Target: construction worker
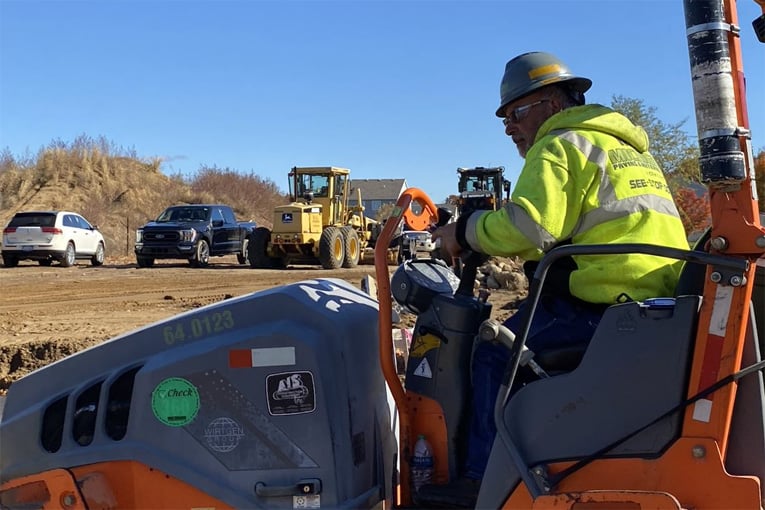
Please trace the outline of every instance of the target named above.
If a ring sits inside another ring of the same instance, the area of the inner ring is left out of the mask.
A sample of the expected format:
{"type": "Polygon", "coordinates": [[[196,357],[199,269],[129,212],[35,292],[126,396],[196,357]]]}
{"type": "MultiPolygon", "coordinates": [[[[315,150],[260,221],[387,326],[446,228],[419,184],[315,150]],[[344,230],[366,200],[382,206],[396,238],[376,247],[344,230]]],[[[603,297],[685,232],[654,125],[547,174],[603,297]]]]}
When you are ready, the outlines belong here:
{"type": "MultiPolygon", "coordinates": [[[[453,257],[469,250],[495,256],[517,256],[525,259],[524,270],[530,278],[543,255],[554,247],[567,244],[646,243],[688,249],[686,235],[663,173],[648,150],[649,142],[645,131],[617,112],[598,104],[586,105],[584,94],[591,86],[591,80],[574,75],[562,61],[549,53],[531,52],[512,59],[506,65],[500,88],[501,103],[496,112],[525,162],[510,201],[498,211],[476,211],[434,231],[433,235],[453,257]]],[[[579,256],[559,260],[550,268],[526,343],[533,352],[589,341],[606,307],[620,301],[673,295],[680,265],[673,260],[639,254],[579,256]]],[[[472,506],[496,435],[493,410],[500,382],[509,358],[509,349],[497,343],[482,342],[476,348],[473,360],[473,404],[464,477],[448,486],[426,486],[423,490],[457,502],[472,506]]],[[[517,313],[504,323],[508,328],[519,334],[529,306],[522,302],[517,313]]]]}

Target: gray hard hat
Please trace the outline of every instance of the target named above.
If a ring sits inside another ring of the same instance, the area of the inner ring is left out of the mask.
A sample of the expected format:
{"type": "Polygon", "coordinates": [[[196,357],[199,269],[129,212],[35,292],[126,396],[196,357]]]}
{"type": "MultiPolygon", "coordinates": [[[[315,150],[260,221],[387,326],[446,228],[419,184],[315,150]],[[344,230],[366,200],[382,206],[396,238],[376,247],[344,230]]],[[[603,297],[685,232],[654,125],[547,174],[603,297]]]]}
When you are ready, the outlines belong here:
{"type": "Polygon", "coordinates": [[[581,93],[586,92],[592,85],[591,80],[573,75],[567,65],[553,55],[545,52],[530,52],[518,56],[507,62],[500,88],[501,104],[496,113],[496,117],[504,117],[504,110],[507,104],[528,94],[546,85],[565,82],[575,90],[581,93]]]}

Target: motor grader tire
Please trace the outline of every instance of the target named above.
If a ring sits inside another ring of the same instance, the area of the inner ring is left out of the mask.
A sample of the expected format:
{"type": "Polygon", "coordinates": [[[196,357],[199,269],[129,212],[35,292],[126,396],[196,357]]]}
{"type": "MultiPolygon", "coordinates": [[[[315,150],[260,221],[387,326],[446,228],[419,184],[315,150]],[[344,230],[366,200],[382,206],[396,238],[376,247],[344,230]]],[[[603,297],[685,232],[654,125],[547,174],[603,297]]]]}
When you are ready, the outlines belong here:
{"type": "Polygon", "coordinates": [[[322,233],[319,244],[319,259],[321,264],[324,269],[339,269],[343,264],[345,256],[345,249],[343,237],[339,228],[335,227],[327,227],[322,233]]]}
{"type": "Polygon", "coordinates": [[[360,260],[361,252],[360,240],[356,231],[352,226],[345,226],[340,229],[343,238],[344,246],[344,257],[342,265],[343,268],[353,268],[357,266],[360,260]]]}
{"type": "Polygon", "coordinates": [[[267,255],[267,248],[270,241],[271,231],[265,227],[257,227],[250,236],[248,247],[248,256],[250,267],[255,269],[260,268],[273,268],[272,258],[267,255]]]}

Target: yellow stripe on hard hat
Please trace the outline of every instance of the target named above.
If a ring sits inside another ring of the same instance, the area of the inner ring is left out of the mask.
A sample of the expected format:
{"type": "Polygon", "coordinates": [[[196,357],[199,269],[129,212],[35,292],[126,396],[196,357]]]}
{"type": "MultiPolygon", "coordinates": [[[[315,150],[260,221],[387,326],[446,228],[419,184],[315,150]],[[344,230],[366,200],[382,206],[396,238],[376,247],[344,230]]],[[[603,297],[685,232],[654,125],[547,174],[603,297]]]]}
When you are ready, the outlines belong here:
{"type": "Polygon", "coordinates": [[[542,66],[531,70],[528,72],[529,78],[534,79],[546,74],[557,73],[561,70],[560,65],[556,64],[550,64],[548,65],[542,66]]]}

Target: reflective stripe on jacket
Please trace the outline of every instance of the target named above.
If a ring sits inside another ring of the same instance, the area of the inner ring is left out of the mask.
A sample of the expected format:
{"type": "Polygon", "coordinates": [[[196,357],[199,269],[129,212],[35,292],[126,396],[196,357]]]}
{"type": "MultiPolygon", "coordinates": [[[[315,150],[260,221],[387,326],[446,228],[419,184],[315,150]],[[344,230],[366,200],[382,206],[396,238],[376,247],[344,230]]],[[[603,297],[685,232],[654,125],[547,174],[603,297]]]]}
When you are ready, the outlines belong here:
{"type": "MultiPolygon", "coordinates": [[[[510,202],[498,211],[470,215],[465,226],[465,241],[478,251],[498,256],[516,256],[536,262],[553,247],[562,244],[645,243],[688,249],[686,234],[662,171],[648,151],[648,139],[644,130],[634,125],[624,116],[602,105],[586,105],[567,109],[551,117],[541,126],[521,172],[510,202]]],[[[623,293],[636,300],[673,294],[679,263],[663,258],[637,254],[622,255],[574,256],[567,291],[575,297],[593,303],[613,303],[623,293]]]]}

